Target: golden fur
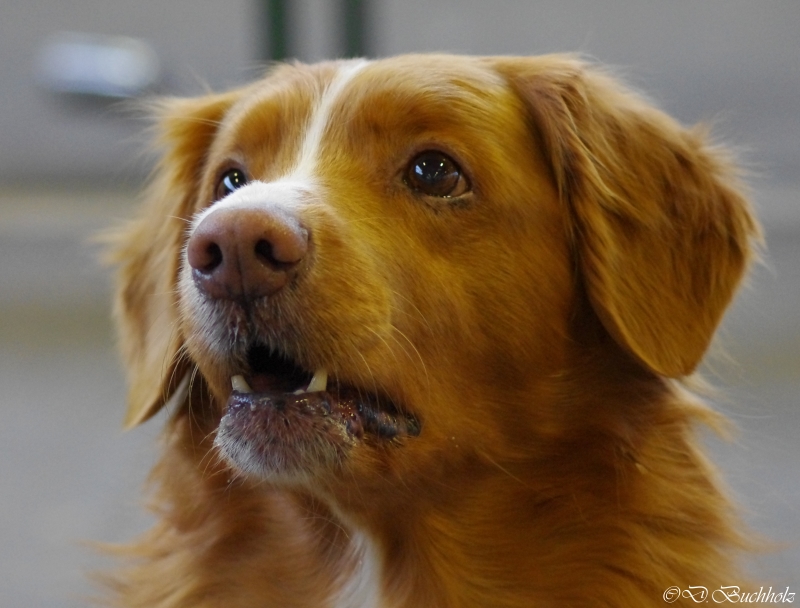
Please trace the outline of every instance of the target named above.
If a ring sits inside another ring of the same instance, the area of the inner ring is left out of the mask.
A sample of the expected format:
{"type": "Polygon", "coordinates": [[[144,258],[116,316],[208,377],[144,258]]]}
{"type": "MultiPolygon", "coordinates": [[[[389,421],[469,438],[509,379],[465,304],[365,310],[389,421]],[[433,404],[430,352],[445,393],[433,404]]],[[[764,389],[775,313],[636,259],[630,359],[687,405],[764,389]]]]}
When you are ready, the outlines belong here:
{"type": "MultiPolygon", "coordinates": [[[[474,58],[443,56],[406,56],[367,63],[335,100],[316,156],[314,189],[296,211],[312,236],[313,258],[292,287],[253,305],[289,356],[309,371],[325,365],[337,382],[386,395],[421,421],[420,435],[356,442],[340,460],[288,483],[241,472],[218,454],[214,441],[237,368],[209,340],[208,328],[222,312],[208,313],[186,273],[187,225],[212,202],[220,170],[233,159],[266,185],[292,170],[317,103],[345,63],[277,66],[260,82],[227,93],[160,104],[163,157],[141,212],[116,238],[118,281],[116,313],[130,388],[127,424],[134,427],[171,401],[163,456],[152,475],[158,524],[124,552],[130,562],[112,581],[115,606],[156,608],[333,606],[338,592],[371,558],[379,564],[379,594],[385,607],[657,606],[669,586],[741,584],[734,561],[744,543],[735,517],[696,441],[693,427],[714,417],[675,381],[695,370],[750,260],[758,229],[726,153],[708,144],[702,130],[685,129],[598,69],[569,56],[474,58]],[[410,157],[432,147],[447,152],[469,177],[471,191],[450,201],[413,191],[401,177],[410,157]],[[187,395],[176,392],[187,373],[193,379],[187,395]],[[364,554],[358,540],[367,538],[376,555],[364,554]]],[[[281,451],[299,450],[288,432],[281,451]]]]}

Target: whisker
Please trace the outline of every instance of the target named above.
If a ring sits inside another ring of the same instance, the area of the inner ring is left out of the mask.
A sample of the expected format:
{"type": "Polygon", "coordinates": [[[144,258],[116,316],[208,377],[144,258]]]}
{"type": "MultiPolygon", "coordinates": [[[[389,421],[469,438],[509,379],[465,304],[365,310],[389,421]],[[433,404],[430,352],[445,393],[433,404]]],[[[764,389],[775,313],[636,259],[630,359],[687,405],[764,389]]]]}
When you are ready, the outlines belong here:
{"type": "Polygon", "coordinates": [[[173,219],[178,220],[187,224],[188,225],[190,225],[192,221],[191,219],[175,215],[169,215],[168,214],[167,219],[173,219]]]}
{"type": "Polygon", "coordinates": [[[481,456],[503,473],[515,481],[527,488],[532,489],[530,485],[523,480],[516,476],[486,454],[485,453],[481,456]]]}
{"type": "MultiPolygon", "coordinates": [[[[420,363],[425,379],[425,383],[428,388],[430,385],[430,379],[425,361],[418,349],[410,338],[403,332],[393,325],[392,328],[408,345],[413,351],[416,360],[420,363]]],[[[392,334],[392,338],[408,357],[409,353],[406,348],[394,334],[392,334]]]]}
{"type": "Polygon", "coordinates": [[[407,296],[396,290],[392,290],[393,295],[410,305],[417,314],[416,316],[411,314],[410,312],[397,309],[393,312],[401,312],[409,316],[413,320],[421,320],[425,325],[430,333],[433,334],[433,328],[426,316],[422,312],[413,300],[407,297],[407,296]]]}

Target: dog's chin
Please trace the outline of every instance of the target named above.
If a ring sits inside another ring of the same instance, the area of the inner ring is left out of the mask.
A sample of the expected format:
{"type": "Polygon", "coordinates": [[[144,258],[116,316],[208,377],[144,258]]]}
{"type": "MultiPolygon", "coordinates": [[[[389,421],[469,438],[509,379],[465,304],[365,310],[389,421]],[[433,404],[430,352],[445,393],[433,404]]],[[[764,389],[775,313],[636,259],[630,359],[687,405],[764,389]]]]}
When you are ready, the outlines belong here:
{"type": "Polygon", "coordinates": [[[326,370],[320,369],[312,374],[281,355],[272,354],[263,347],[250,348],[246,369],[231,378],[232,386],[216,436],[215,445],[225,460],[243,476],[274,482],[301,483],[342,470],[355,450],[362,446],[386,445],[400,447],[405,439],[419,436],[420,422],[413,414],[406,412],[385,395],[365,391],[340,380],[328,381],[326,370]]]}

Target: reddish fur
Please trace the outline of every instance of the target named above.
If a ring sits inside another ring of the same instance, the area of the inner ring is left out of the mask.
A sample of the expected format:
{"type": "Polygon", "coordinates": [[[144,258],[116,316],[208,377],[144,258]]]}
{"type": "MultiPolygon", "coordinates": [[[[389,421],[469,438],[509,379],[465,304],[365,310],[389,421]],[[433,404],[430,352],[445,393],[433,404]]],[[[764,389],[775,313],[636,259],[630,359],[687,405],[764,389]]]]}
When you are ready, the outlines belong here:
{"type": "Polygon", "coordinates": [[[758,228],[726,157],[600,72],[569,57],[481,58],[400,57],[373,63],[348,85],[346,104],[337,105],[320,153],[319,177],[327,193],[304,212],[315,237],[315,267],[287,314],[308,367],[334,364],[334,374],[360,386],[376,385],[423,419],[423,434],[394,446],[362,446],[339,472],[312,488],[281,488],[238,477],[216,455],[211,443],[228,394],[230,371],[210,360],[185,297],[175,288],[187,219],[209,203],[221,164],[235,156],[260,180],[274,179],[292,162],[311,106],[336,66],[283,66],[255,85],[223,95],[164,103],[162,123],[166,153],[142,214],[119,237],[117,318],[130,379],[129,425],[140,423],[163,405],[186,369],[199,368],[189,397],[172,412],[165,435],[165,453],[153,474],[159,523],[126,552],[134,561],[114,579],[115,605],[147,608],[321,606],[356,564],[349,538],[352,525],[374,538],[384,563],[383,596],[391,607],[656,606],[668,586],[739,584],[734,557],[744,545],[737,522],[695,440],[693,425],[715,418],[673,381],[695,369],[745,269],[758,228]],[[396,176],[412,154],[435,144],[455,155],[472,178],[474,191],[465,209],[434,208],[411,193],[396,176]]]}

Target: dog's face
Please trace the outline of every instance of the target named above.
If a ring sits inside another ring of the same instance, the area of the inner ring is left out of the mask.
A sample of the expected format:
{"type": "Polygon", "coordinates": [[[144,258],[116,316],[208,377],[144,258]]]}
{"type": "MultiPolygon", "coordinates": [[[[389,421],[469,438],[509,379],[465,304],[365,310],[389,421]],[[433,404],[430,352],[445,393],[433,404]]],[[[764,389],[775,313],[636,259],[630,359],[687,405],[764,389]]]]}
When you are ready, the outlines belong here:
{"type": "Polygon", "coordinates": [[[138,422],[160,407],[186,373],[208,388],[213,416],[221,417],[215,446],[239,471],[265,480],[331,489],[351,483],[399,486],[418,475],[432,478],[466,462],[506,462],[535,449],[536,437],[563,431],[565,409],[591,388],[580,384],[586,359],[626,360],[625,373],[679,377],[696,365],[746,263],[749,236],[756,230],[743,201],[725,183],[727,170],[704,150],[701,140],[631,96],[614,92],[605,76],[587,75],[577,61],[556,57],[525,60],[435,56],[280,67],[260,82],[228,94],[166,104],[164,124],[168,150],[151,205],[124,243],[119,308],[132,375],[130,423],[138,422]]]}
{"type": "Polygon", "coordinates": [[[219,404],[230,404],[216,443],[241,469],[271,479],[326,476],[339,471],[348,477],[404,465],[411,472],[420,464],[410,457],[395,458],[393,451],[414,452],[427,446],[483,445],[504,441],[500,421],[525,419],[507,403],[491,396],[535,391],[538,378],[559,372],[572,294],[565,210],[513,94],[497,74],[469,63],[426,71],[413,61],[386,66],[357,62],[312,69],[285,69],[244,95],[227,111],[208,150],[180,271],[179,296],[185,346],[219,404]],[[516,339],[521,326],[537,340],[516,339]],[[231,377],[243,382],[233,393],[231,377]],[[306,391],[316,371],[317,385],[306,391]]]}

